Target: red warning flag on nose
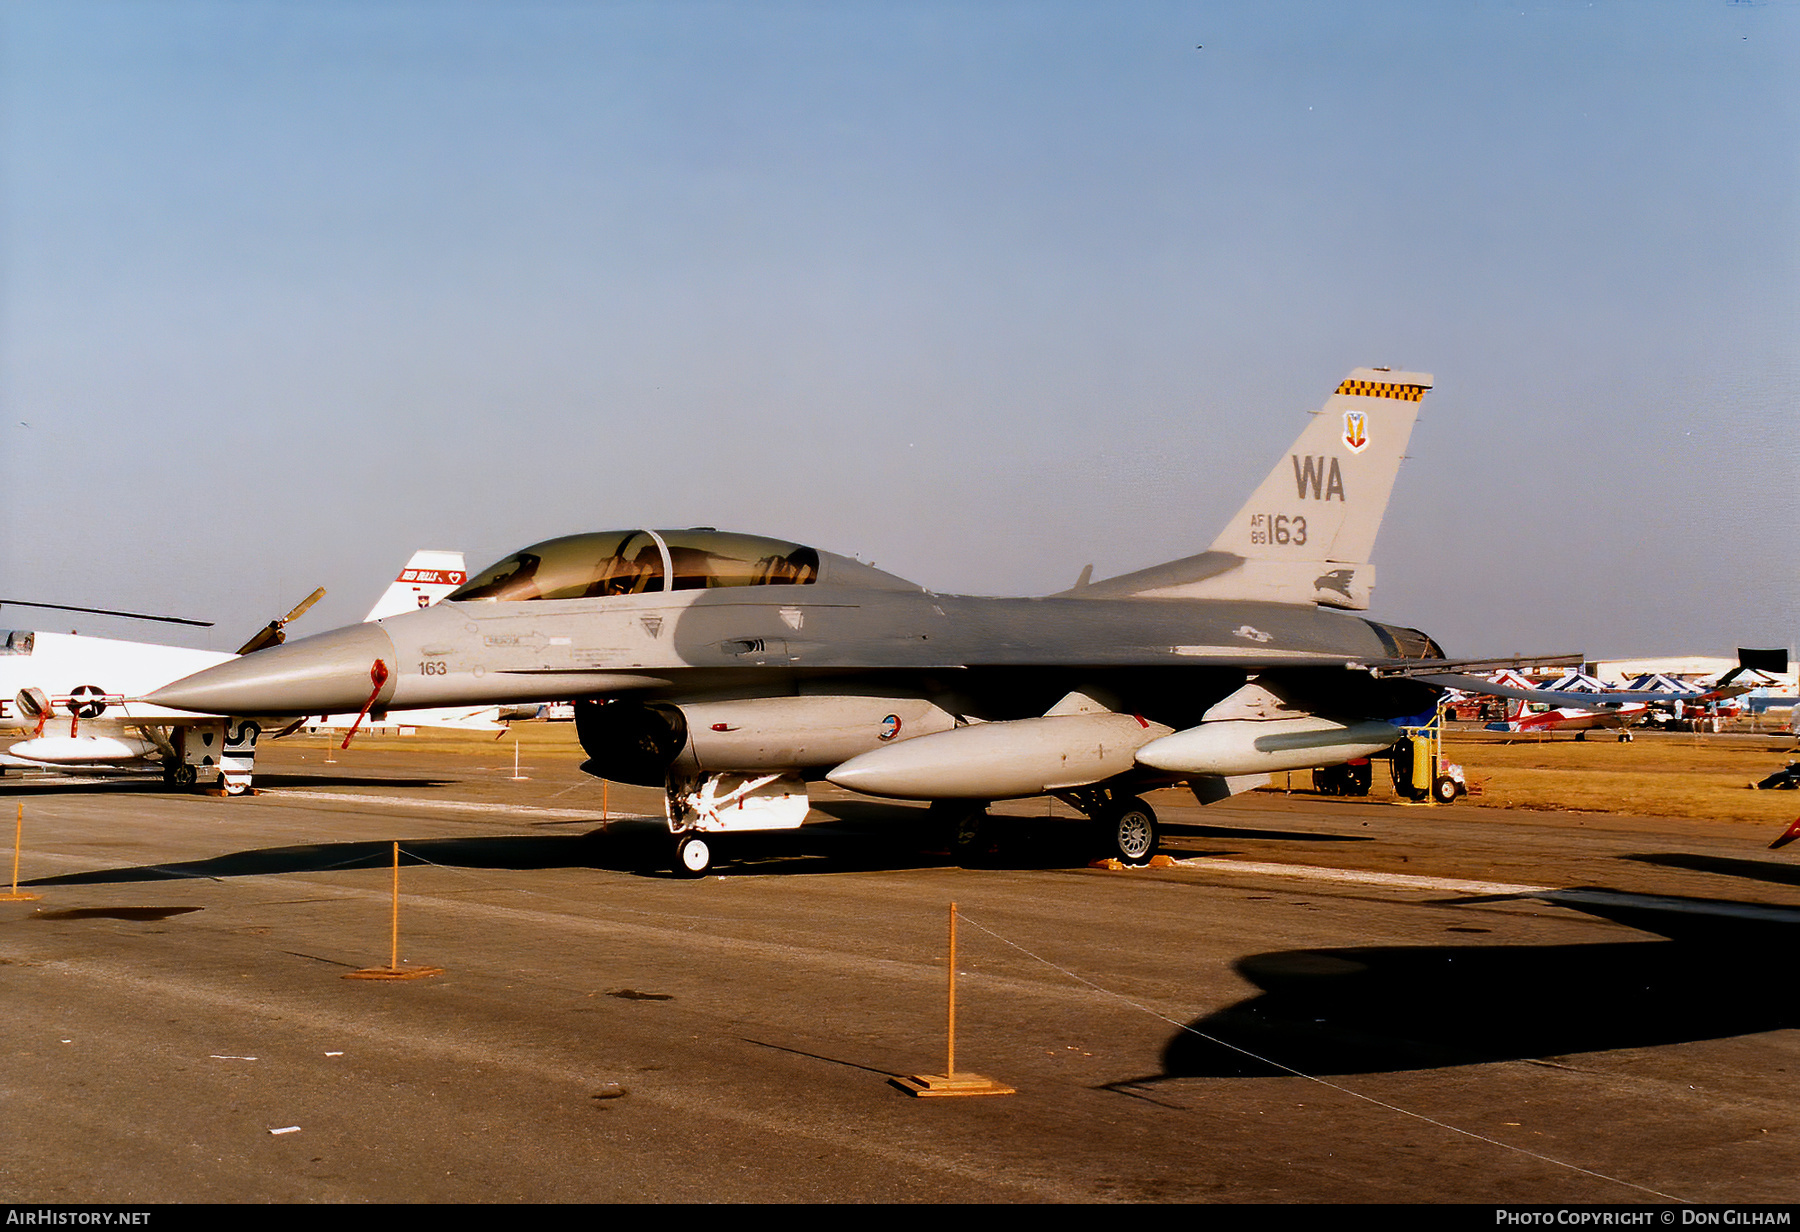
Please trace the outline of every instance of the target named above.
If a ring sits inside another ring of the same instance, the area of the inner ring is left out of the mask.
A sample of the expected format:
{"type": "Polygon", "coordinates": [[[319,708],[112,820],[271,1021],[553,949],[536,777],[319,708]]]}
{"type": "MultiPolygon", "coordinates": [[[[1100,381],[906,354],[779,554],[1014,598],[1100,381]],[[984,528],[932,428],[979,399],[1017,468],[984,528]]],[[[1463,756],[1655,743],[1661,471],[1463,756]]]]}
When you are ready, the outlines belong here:
{"type": "Polygon", "coordinates": [[[340,747],[347,750],[362,721],[369,713],[389,677],[389,669],[383,660],[378,658],[373,661],[370,673],[373,688],[369,697],[349,729],[340,747]]]}
{"type": "Polygon", "coordinates": [[[1770,849],[1778,849],[1800,838],[1800,817],[1780,836],[1770,844],[1770,849]]]}

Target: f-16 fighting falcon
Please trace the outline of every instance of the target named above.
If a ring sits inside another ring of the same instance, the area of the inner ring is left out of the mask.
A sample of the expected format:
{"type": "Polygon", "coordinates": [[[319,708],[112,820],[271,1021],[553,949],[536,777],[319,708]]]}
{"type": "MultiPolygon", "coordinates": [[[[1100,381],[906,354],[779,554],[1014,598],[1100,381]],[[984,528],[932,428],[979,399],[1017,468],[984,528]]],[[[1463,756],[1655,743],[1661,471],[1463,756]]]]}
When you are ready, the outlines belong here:
{"type": "Polygon", "coordinates": [[[1363,619],[1373,584],[1372,547],[1430,374],[1365,368],[1352,371],[1206,552],[1139,571],[1033,599],[942,595],[853,559],[782,540],[714,530],[619,530],[559,537],[522,549],[469,580],[437,606],[315,636],[202,671],[150,694],[150,702],[213,714],[266,716],[574,699],[588,773],[666,789],[676,871],[700,876],[713,864],[722,833],[797,827],[807,814],[807,782],[822,779],[871,796],[928,801],[952,832],[970,837],[992,801],[1051,795],[1089,817],[1107,853],[1143,864],[1157,848],[1157,820],[1138,792],[1183,782],[1208,803],[1284,770],[1336,765],[1389,748],[1403,736],[1394,718],[1432,710],[1440,690],[1417,678],[1455,667],[1425,633],[1363,619]]]}

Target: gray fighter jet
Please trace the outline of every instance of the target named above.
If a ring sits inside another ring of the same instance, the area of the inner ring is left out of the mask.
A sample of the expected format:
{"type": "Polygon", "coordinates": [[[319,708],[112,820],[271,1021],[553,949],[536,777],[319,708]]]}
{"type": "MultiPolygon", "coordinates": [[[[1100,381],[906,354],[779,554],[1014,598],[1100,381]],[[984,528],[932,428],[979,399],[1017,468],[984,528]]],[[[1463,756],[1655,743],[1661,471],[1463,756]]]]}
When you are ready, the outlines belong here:
{"type": "Polygon", "coordinates": [[[1363,619],[1374,580],[1370,554],[1429,375],[1377,368],[1353,370],[1207,551],[1176,561],[1034,599],[941,595],[861,562],[787,541],[709,529],[625,530],[553,538],[508,556],[431,608],[314,636],[202,671],[151,694],[153,703],[228,716],[267,716],[574,699],[588,773],[666,789],[677,871],[700,875],[713,863],[721,833],[798,826],[807,813],[807,782],[819,779],[882,798],[931,801],[950,831],[969,839],[991,801],[1053,795],[1091,818],[1106,852],[1140,864],[1157,849],[1157,820],[1138,792],[1186,782],[1201,801],[1219,800],[1275,771],[1338,765],[1388,748],[1403,736],[1391,719],[1431,710],[1440,690],[1410,677],[1454,667],[1425,633],[1363,619]]]}

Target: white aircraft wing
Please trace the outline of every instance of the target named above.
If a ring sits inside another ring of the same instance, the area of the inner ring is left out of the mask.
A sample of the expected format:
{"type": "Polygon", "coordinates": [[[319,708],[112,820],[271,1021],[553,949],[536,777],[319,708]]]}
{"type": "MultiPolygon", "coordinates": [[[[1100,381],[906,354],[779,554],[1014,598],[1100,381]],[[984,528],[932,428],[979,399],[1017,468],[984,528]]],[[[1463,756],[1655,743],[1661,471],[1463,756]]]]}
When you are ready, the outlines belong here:
{"type": "Polygon", "coordinates": [[[1653,691],[1565,691],[1542,689],[1526,689],[1494,683],[1481,677],[1457,673],[1415,675],[1410,678],[1426,683],[1465,692],[1508,697],[1563,708],[1601,710],[1626,705],[1695,700],[1710,696],[1705,692],[1677,693],[1653,691]]]}

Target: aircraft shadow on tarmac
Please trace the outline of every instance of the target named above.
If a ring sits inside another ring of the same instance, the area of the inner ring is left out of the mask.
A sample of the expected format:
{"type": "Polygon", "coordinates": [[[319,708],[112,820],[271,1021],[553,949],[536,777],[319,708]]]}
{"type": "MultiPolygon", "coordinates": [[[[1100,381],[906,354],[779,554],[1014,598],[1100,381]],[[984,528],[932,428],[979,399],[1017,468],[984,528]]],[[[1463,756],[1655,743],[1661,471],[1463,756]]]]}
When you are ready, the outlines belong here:
{"type": "Polygon", "coordinates": [[[1665,910],[1638,903],[1591,905],[1551,897],[1567,905],[1665,936],[1664,940],[1548,946],[1478,946],[1367,947],[1273,952],[1243,957],[1234,967],[1262,993],[1191,1024],[1166,1045],[1161,1076],[1110,1085],[1127,1088],[1172,1077],[1273,1077],[1294,1070],[1315,1075],[1384,1072],[1538,1058],[1738,1036],[1800,1025],[1800,999],[1781,958],[1800,940],[1800,924],[1665,910]]]}
{"type": "MultiPolygon", "coordinates": [[[[292,845],[241,851],[193,861],[108,869],[38,878],[28,884],[39,886],[155,882],[190,879],[215,879],[392,867],[393,857],[392,840],[292,845]]],[[[456,867],[518,870],[592,866],[593,862],[586,836],[532,836],[400,839],[400,863],[405,866],[435,864],[456,867]]]]}
{"type": "MultiPolygon", "coordinates": [[[[1087,826],[1067,819],[999,816],[992,819],[986,843],[954,856],[923,808],[836,800],[819,809],[832,819],[793,830],[727,835],[722,845],[728,859],[714,871],[720,876],[785,876],[963,866],[1012,870],[1082,868],[1095,857],[1087,826]]],[[[534,834],[401,840],[401,863],[493,869],[593,868],[655,876],[672,876],[669,834],[661,821],[632,819],[577,835],[534,834]]],[[[234,852],[196,861],[98,870],[35,879],[31,885],[102,884],[303,873],[390,866],[392,858],[391,840],[296,845],[234,852]]],[[[1365,836],[1172,825],[1170,833],[1302,840],[1367,841],[1365,836]]],[[[368,780],[392,787],[396,779],[368,780]]],[[[1203,854],[1231,855],[1225,850],[1203,854]]]]}
{"type": "MultiPolygon", "coordinates": [[[[1374,835],[1288,830],[1162,821],[1161,830],[1167,836],[1185,836],[1247,840],[1267,840],[1309,842],[1374,842],[1374,835]]],[[[1021,816],[1005,814],[992,816],[990,822],[1005,847],[1024,847],[1045,842],[1053,846],[1073,836],[1079,838],[1083,823],[1071,818],[1021,816]]],[[[892,827],[896,823],[929,826],[927,808],[872,801],[828,800],[814,802],[811,809],[840,821],[892,827]]]]}
{"type": "MultiPolygon", "coordinates": [[[[175,796],[158,775],[134,774],[114,777],[73,780],[46,778],[26,781],[10,777],[0,781],[8,796],[60,795],[78,794],[175,796]]],[[[391,776],[258,774],[256,781],[257,788],[378,787],[420,789],[438,788],[450,785],[452,780],[429,778],[397,778],[391,776]]]]}
{"type": "MultiPolygon", "coordinates": [[[[578,835],[541,834],[400,839],[400,863],[409,866],[429,864],[472,869],[513,870],[588,868],[670,877],[670,836],[662,821],[631,819],[578,835]]],[[[756,875],[940,867],[949,862],[944,852],[922,851],[919,831],[889,826],[870,835],[855,827],[825,823],[794,832],[773,832],[739,836],[731,851],[736,862],[719,869],[721,875],[756,875]]],[[[30,885],[114,884],[310,873],[392,867],[392,840],[365,840],[244,850],[193,861],[114,868],[37,878],[30,885]]]]}
{"type": "Polygon", "coordinates": [[[1679,868],[1783,885],[1800,886],[1800,866],[1790,862],[1706,856],[1682,853],[1648,853],[1623,856],[1627,860],[1659,866],[1679,868]]]}
{"type": "Polygon", "coordinates": [[[374,775],[336,774],[315,773],[283,774],[278,773],[258,774],[256,782],[258,788],[314,789],[324,787],[376,787],[430,789],[451,786],[456,780],[435,778],[412,778],[374,775]]]}

